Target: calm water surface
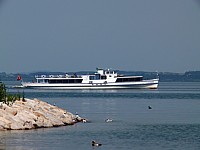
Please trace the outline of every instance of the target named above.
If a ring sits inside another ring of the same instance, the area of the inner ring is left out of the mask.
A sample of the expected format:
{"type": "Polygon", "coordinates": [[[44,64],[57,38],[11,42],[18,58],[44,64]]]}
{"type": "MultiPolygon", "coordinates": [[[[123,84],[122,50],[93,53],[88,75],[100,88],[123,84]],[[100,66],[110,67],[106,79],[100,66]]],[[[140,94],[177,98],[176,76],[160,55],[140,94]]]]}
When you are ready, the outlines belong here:
{"type": "MultiPolygon", "coordinates": [[[[113,150],[126,150],[130,149],[137,150],[144,150],[148,149],[155,150],[167,149],[190,150],[200,149],[200,83],[160,83],[159,90],[135,90],[131,89],[127,90],[102,90],[98,91],[94,90],[77,90],[67,91],[61,90],[57,91],[39,90],[24,90],[26,98],[37,98],[52,104],[54,104],[73,113],[78,112],[80,116],[88,118],[91,122],[89,123],[81,123],[71,126],[21,131],[6,131],[0,132],[0,149],[14,149],[18,150],[29,149],[59,149],[63,150],[67,149],[88,150],[92,149],[113,150]],[[101,147],[96,148],[92,148],[91,144],[91,140],[95,140],[103,144],[101,147]],[[106,118],[112,118],[113,122],[108,123],[104,122],[106,118]],[[148,109],[148,105],[152,107],[152,109],[148,109]]],[[[13,93],[22,92],[21,90],[8,89],[8,92],[13,93]]]]}

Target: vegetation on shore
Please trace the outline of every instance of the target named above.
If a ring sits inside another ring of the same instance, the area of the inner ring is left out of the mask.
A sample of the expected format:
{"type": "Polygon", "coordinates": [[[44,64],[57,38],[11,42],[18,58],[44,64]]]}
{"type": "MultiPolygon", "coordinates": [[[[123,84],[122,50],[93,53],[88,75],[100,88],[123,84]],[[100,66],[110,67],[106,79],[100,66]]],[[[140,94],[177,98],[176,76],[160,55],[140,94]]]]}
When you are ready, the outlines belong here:
{"type": "MultiPolygon", "coordinates": [[[[0,84],[0,102],[2,102],[8,105],[12,105],[16,100],[20,100],[21,98],[21,94],[17,94],[13,95],[12,94],[8,94],[6,90],[5,83],[4,85],[1,81],[0,84]]],[[[24,99],[24,93],[23,95],[23,101],[24,99]]]]}

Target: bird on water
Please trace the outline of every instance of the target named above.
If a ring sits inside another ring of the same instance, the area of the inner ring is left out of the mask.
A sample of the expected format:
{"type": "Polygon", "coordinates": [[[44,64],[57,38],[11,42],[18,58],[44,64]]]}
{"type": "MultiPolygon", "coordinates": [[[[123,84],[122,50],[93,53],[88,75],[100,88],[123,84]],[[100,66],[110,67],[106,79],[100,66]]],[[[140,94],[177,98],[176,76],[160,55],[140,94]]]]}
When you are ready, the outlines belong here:
{"type": "Polygon", "coordinates": [[[92,142],[92,146],[98,147],[103,145],[99,143],[97,143],[97,142],[93,140],[92,142]]]}
{"type": "Polygon", "coordinates": [[[108,119],[105,120],[105,122],[112,122],[113,120],[108,118],[108,119]]]}

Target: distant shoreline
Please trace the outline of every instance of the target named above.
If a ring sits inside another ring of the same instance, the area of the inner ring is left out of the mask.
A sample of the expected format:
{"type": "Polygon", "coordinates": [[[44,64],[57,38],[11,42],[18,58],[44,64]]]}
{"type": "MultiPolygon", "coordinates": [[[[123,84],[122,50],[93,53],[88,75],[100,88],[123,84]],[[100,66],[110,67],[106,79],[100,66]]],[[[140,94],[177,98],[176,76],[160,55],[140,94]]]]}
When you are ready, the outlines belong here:
{"type": "MultiPolygon", "coordinates": [[[[200,71],[188,71],[184,73],[160,72],[158,72],[160,80],[160,82],[200,82],[200,71]]],[[[124,71],[116,70],[119,74],[130,75],[128,74],[136,75],[140,75],[144,76],[144,79],[149,79],[154,78],[157,74],[157,72],[153,72],[137,71],[124,71]]],[[[52,74],[66,74],[63,72],[36,72],[34,73],[23,73],[19,74],[23,77],[23,81],[31,81],[34,79],[35,75],[52,74]]],[[[16,81],[18,74],[19,73],[9,73],[1,72],[0,75],[0,81],[16,81]]],[[[76,72],[77,75],[82,74],[94,73],[90,71],[79,71],[81,72],[76,72]]],[[[73,72],[67,72],[70,74],[75,73],[73,72]]]]}

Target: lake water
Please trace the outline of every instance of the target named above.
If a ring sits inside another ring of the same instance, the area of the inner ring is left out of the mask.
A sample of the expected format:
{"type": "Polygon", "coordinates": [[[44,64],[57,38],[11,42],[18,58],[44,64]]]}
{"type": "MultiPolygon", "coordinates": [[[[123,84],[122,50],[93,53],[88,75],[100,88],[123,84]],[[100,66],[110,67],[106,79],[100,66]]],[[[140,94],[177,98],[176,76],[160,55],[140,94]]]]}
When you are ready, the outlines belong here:
{"type": "MultiPolygon", "coordinates": [[[[104,150],[148,150],[167,150],[171,149],[182,150],[200,150],[200,83],[190,83],[180,82],[176,83],[172,82],[171,83],[161,82],[158,90],[136,90],[132,89],[122,90],[75,90],[67,91],[61,90],[57,91],[39,90],[24,89],[25,97],[30,98],[37,98],[52,104],[54,104],[75,114],[77,112],[82,117],[88,118],[91,122],[89,123],[81,123],[71,126],[20,131],[0,131],[0,149],[11,149],[18,150],[33,149],[31,150],[39,149],[43,150],[56,149],[63,150],[67,149],[74,150],[91,150],[95,149],[104,150]],[[91,144],[92,139],[103,144],[101,147],[92,148],[91,144]],[[113,122],[106,123],[104,119],[112,118],[113,122]],[[152,107],[152,109],[148,109],[148,105],[152,107]]],[[[17,90],[9,89],[8,92],[13,93],[22,92],[22,90],[17,90]]]]}

